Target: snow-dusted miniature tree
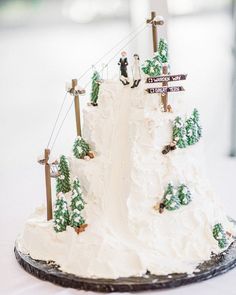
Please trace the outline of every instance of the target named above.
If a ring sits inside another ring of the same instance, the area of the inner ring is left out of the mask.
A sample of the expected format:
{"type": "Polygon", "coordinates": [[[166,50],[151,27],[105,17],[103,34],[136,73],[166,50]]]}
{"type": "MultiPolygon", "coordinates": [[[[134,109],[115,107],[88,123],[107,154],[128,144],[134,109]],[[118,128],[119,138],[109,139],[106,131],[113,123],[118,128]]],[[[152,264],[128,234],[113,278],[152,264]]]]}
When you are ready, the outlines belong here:
{"type": "Polygon", "coordinates": [[[154,77],[155,76],[161,75],[162,70],[162,66],[161,59],[159,53],[155,53],[154,57],[150,59],[147,59],[141,67],[142,70],[146,75],[154,77]]]}
{"type": "Polygon", "coordinates": [[[181,205],[186,205],[190,203],[191,201],[191,193],[189,189],[185,184],[181,184],[178,188],[178,197],[181,205]]]}
{"type": "Polygon", "coordinates": [[[84,158],[87,154],[89,151],[89,144],[80,136],[78,136],[74,143],[73,148],[73,152],[74,156],[78,159],[84,158]]]}
{"type": "Polygon", "coordinates": [[[182,118],[178,116],[174,121],[173,124],[173,139],[176,143],[177,147],[182,148],[186,148],[187,146],[187,139],[186,135],[185,124],[182,119],[182,118]]]}
{"type": "Polygon", "coordinates": [[[168,61],[168,44],[166,40],[162,38],[161,37],[159,42],[158,49],[158,50],[161,60],[162,63],[167,63],[168,61]]]}
{"type": "Polygon", "coordinates": [[[59,176],[57,177],[56,184],[56,192],[58,193],[63,192],[61,193],[66,193],[70,191],[71,190],[70,179],[70,175],[69,166],[67,158],[63,155],[62,155],[59,162],[58,167],[59,176]]]}
{"type": "Polygon", "coordinates": [[[162,66],[162,60],[160,55],[159,52],[155,52],[153,58],[155,61],[158,61],[159,65],[162,66]]]}
{"type": "Polygon", "coordinates": [[[85,202],[83,198],[82,192],[79,181],[78,179],[77,179],[73,181],[72,188],[71,207],[70,225],[73,227],[79,227],[85,223],[85,218],[81,215],[83,208],[84,210],[85,202]]]}
{"type": "Polygon", "coordinates": [[[98,97],[100,85],[100,82],[101,78],[98,72],[99,71],[94,71],[92,78],[92,88],[90,96],[91,100],[91,104],[94,106],[98,105],[97,104],[98,97]]]}
{"type": "Polygon", "coordinates": [[[67,202],[63,194],[64,193],[61,193],[57,195],[57,198],[55,203],[53,215],[54,229],[57,232],[61,232],[66,230],[67,225],[69,225],[69,213],[68,209],[67,202]]]}
{"type": "Polygon", "coordinates": [[[189,145],[193,145],[196,141],[197,143],[196,132],[196,126],[192,118],[193,117],[191,117],[187,119],[185,123],[186,129],[187,144],[189,145]]]}
{"type": "Polygon", "coordinates": [[[197,109],[195,108],[193,111],[192,117],[195,124],[196,129],[197,141],[201,138],[202,134],[202,127],[200,125],[199,113],[197,109]]]}
{"type": "Polygon", "coordinates": [[[221,223],[218,223],[214,225],[213,230],[213,237],[217,240],[218,244],[218,245],[220,248],[224,248],[226,247],[228,243],[227,241],[225,232],[221,223]]]}
{"type": "Polygon", "coordinates": [[[178,209],[180,206],[180,201],[177,194],[177,190],[175,189],[171,183],[169,183],[166,190],[164,194],[163,203],[165,208],[168,210],[172,211],[178,209]]]}
{"type": "Polygon", "coordinates": [[[188,145],[192,145],[198,142],[201,137],[202,133],[202,129],[199,123],[199,114],[197,109],[194,109],[194,110],[190,118],[187,119],[185,124],[186,126],[186,131],[187,141],[188,145]]]}

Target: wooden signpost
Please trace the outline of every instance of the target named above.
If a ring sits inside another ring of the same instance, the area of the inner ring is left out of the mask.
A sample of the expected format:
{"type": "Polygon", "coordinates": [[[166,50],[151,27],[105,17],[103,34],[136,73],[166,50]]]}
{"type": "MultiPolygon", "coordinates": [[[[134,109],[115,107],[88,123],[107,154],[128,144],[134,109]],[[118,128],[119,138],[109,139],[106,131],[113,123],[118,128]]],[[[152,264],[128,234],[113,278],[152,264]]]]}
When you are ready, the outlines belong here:
{"type": "Polygon", "coordinates": [[[181,86],[172,86],[174,87],[168,86],[162,86],[164,87],[150,88],[146,89],[147,92],[151,94],[158,93],[163,95],[168,93],[169,92],[175,92],[184,91],[185,89],[181,86]]]}
{"type": "MultiPolygon", "coordinates": [[[[162,84],[163,88],[168,89],[164,92],[163,92],[161,96],[162,96],[162,103],[164,108],[164,112],[167,112],[168,98],[168,92],[172,91],[171,90],[170,87],[166,87],[168,86],[168,82],[167,81],[163,81],[162,84]]],[[[162,71],[163,75],[167,75],[168,73],[168,66],[166,63],[164,66],[163,64],[162,71]]],[[[175,89],[172,90],[175,91],[175,89]]]]}
{"type": "Polygon", "coordinates": [[[178,75],[163,75],[155,77],[148,77],[146,81],[146,83],[153,83],[170,82],[175,81],[186,80],[187,74],[180,74],[178,75]]]}
{"type": "MultiPolygon", "coordinates": [[[[165,112],[167,112],[168,106],[168,92],[173,92],[184,91],[184,88],[181,86],[173,86],[175,87],[168,86],[168,82],[176,81],[185,80],[187,76],[186,74],[172,75],[168,75],[168,64],[164,64],[162,68],[162,71],[163,75],[155,77],[151,77],[147,78],[146,83],[161,83],[163,87],[149,88],[145,90],[149,93],[160,93],[162,96],[162,101],[163,107],[165,112]]],[[[147,19],[147,23],[152,25],[153,50],[155,54],[158,50],[158,40],[157,27],[158,25],[162,25],[164,24],[164,20],[162,16],[157,16],[155,11],[153,11],[152,10],[150,19],[147,19]]]]}
{"type": "Polygon", "coordinates": [[[147,92],[151,94],[158,93],[156,94],[161,94],[161,98],[164,110],[164,112],[167,112],[168,106],[168,93],[171,92],[175,92],[184,91],[185,89],[181,86],[168,86],[168,82],[173,82],[177,81],[186,80],[187,76],[187,74],[182,74],[172,75],[168,74],[168,66],[169,65],[165,64],[162,69],[163,75],[162,75],[155,77],[151,77],[147,78],[146,83],[161,83],[162,85],[161,87],[149,88],[146,89],[147,92]]]}
{"type": "Polygon", "coordinates": [[[152,25],[152,33],[153,45],[153,49],[154,53],[158,51],[158,40],[157,27],[158,25],[162,25],[164,24],[164,20],[163,17],[159,16],[157,16],[155,11],[152,11],[151,14],[151,18],[146,21],[147,23],[152,25]]]}

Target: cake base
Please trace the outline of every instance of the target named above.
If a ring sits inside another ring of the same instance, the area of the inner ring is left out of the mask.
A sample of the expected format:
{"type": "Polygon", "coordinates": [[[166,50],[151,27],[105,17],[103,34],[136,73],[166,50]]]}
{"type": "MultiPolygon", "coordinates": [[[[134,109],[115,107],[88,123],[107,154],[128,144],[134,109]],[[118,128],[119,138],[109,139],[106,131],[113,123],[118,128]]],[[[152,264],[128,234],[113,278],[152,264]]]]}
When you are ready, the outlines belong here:
{"type": "Polygon", "coordinates": [[[226,251],[218,255],[214,255],[210,260],[199,265],[197,271],[190,275],[183,273],[182,274],[158,275],[147,274],[141,277],[134,277],[114,279],[99,279],[83,278],[60,271],[58,266],[55,263],[32,259],[29,255],[20,252],[17,240],[16,242],[14,250],[17,261],[27,272],[42,280],[49,281],[60,286],[91,291],[102,292],[129,292],[149,290],[172,288],[209,279],[228,271],[236,266],[236,239],[226,251]]]}

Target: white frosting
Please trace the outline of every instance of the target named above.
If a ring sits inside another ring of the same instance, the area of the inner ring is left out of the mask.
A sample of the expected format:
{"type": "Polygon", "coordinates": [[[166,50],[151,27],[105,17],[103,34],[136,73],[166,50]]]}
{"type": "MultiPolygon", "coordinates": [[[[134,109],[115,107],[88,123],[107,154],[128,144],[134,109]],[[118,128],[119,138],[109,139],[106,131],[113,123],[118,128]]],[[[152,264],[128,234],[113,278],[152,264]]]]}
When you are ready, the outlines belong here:
{"type": "Polygon", "coordinates": [[[164,274],[184,272],[191,273],[200,262],[210,258],[211,252],[220,253],[217,242],[212,235],[212,226],[220,221],[225,229],[232,232],[232,227],[214,194],[209,187],[201,168],[201,142],[185,149],[178,149],[165,155],[161,153],[164,145],[170,143],[172,134],[171,122],[177,115],[186,116],[191,114],[192,108],[187,106],[187,102],[180,95],[176,95],[172,104],[175,113],[163,113],[160,109],[160,96],[145,93],[143,83],[136,90],[125,87],[118,81],[106,81],[101,85],[98,107],[89,107],[84,110],[84,125],[83,136],[96,152],[96,157],[90,161],[80,160],[70,157],[70,162],[72,177],[78,176],[82,186],[86,202],[85,215],[87,226],[86,231],[79,235],[69,226],[65,232],[59,233],[54,232],[52,223],[45,220],[45,209],[38,209],[32,217],[27,221],[24,232],[20,240],[20,246],[23,252],[29,253],[34,259],[52,260],[59,264],[63,271],[85,277],[113,278],[144,275],[148,269],[152,274],[164,274]],[[170,181],[177,185],[183,182],[189,187],[192,193],[192,203],[175,211],[165,210],[161,215],[152,208],[163,196],[164,189],[170,181]]]}

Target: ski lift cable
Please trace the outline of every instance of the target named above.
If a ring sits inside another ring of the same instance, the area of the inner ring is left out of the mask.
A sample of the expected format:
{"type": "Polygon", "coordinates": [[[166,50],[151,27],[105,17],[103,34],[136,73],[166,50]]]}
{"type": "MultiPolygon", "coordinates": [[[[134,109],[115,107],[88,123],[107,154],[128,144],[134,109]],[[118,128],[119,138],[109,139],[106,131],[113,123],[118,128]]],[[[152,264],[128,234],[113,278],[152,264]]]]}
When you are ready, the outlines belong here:
{"type": "Polygon", "coordinates": [[[52,151],[58,137],[61,130],[68,115],[72,107],[74,102],[72,101],[66,113],[65,114],[65,115],[60,125],[55,137],[53,142],[51,146],[51,151],[52,151]]]}
{"type": "Polygon", "coordinates": [[[141,28],[145,22],[141,22],[143,23],[139,23],[141,24],[139,25],[132,31],[124,37],[118,42],[110,49],[101,57],[91,66],[85,70],[85,72],[80,76],[79,76],[78,80],[80,80],[94,67],[98,64],[108,55],[114,50],[123,42],[138,30],[139,30],[140,26],[141,28]]]}
{"type": "MultiPolygon", "coordinates": [[[[112,61],[120,52],[121,51],[130,43],[141,33],[147,28],[148,24],[144,24],[146,25],[141,29],[127,42],[120,48],[119,49],[108,61],[108,62],[104,64],[98,72],[100,75],[103,71],[112,61]]],[[[91,79],[85,84],[84,89],[86,89],[89,84],[90,84],[92,80],[91,79]]]]}
{"type": "MultiPolygon", "coordinates": [[[[117,51],[116,52],[108,61],[101,69],[99,72],[100,73],[120,52],[122,50],[130,43],[141,33],[146,29],[148,25],[146,23],[144,27],[143,27],[128,41],[117,51]]],[[[55,145],[57,139],[63,126],[66,119],[72,107],[74,102],[72,101],[60,125],[53,142],[51,146],[51,151],[55,145]]],[[[91,83],[91,79],[89,79],[89,80],[86,84],[84,88],[86,89],[89,84],[91,83]]],[[[79,79],[81,79],[80,77],[79,79]]],[[[91,67],[90,68],[91,70],[91,67]]]]}
{"type": "Polygon", "coordinates": [[[141,33],[147,28],[148,24],[144,24],[146,25],[140,29],[133,37],[129,40],[117,51],[116,52],[108,61],[104,66],[103,64],[103,66],[99,72],[100,74],[103,71],[106,66],[110,64],[110,63],[120,52],[121,51],[130,43],[141,33]]]}
{"type": "MultiPolygon", "coordinates": [[[[78,81],[82,79],[90,70],[98,64],[109,54],[115,49],[123,42],[138,30],[139,30],[139,28],[143,26],[144,22],[143,22],[140,24],[132,31],[124,37],[118,42],[101,57],[91,66],[78,78],[78,81]]],[[[50,144],[54,133],[60,116],[66,99],[68,92],[66,92],[62,103],[57,116],[54,124],[48,141],[47,148],[48,148],[50,144]]],[[[91,82],[87,83],[85,88],[90,84],[90,83],[91,82]]],[[[104,69],[106,67],[105,65],[104,69]]]]}
{"type": "Polygon", "coordinates": [[[60,116],[65,102],[67,97],[68,92],[66,92],[64,96],[63,100],[58,113],[56,120],[53,126],[52,131],[49,138],[48,142],[47,147],[48,148],[51,142],[54,132],[60,116]]]}

